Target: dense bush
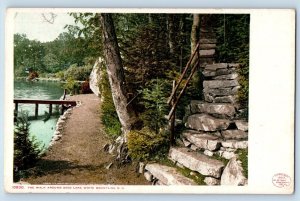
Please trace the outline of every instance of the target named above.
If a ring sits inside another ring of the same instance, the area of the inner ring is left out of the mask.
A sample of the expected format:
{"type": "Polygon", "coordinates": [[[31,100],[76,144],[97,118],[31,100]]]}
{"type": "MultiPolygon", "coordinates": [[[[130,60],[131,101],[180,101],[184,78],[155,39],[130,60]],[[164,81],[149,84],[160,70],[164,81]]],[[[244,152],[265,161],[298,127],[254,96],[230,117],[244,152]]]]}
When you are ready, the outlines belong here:
{"type": "Polygon", "coordinates": [[[169,147],[168,142],[168,136],[166,133],[162,132],[157,133],[146,127],[143,128],[143,129],[139,131],[135,130],[130,131],[128,134],[128,148],[130,156],[134,159],[141,160],[141,161],[145,160],[149,160],[154,158],[156,157],[163,156],[167,151],[169,147]]]}
{"type": "Polygon", "coordinates": [[[72,78],[68,78],[66,82],[63,86],[64,90],[65,88],[69,94],[79,94],[80,90],[80,84],[77,82],[72,78]]]}
{"type": "Polygon", "coordinates": [[[28,117],[28,113],[20,112],[18,115],[17,120],[15,124],[14,135],[14,179],[17,180],[20,175],[20,171],[21,171],[33,166],[37,161],[40,157],[41,151],[39,144],[35,139],[30,137],[29,130],[30,122],[29,124],[28,117]]]}
{"type": "Polygon", "coordinates": [[[83,66],[71,65],[64,73],[64,79],[68,79],[73,78],[71,79],[77,80],[84,81],[89,79],[89,76],[92,70],[92,66],[91,65],[83,66]]]}

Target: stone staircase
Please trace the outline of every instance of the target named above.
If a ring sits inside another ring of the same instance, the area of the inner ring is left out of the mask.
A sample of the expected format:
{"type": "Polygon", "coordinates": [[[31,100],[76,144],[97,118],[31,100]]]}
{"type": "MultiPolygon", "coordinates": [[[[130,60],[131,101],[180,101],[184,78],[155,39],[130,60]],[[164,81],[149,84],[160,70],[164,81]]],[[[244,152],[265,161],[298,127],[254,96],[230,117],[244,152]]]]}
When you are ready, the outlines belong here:
{"type": "Polygon", "coordinates": [[[200,57],[201,71],[204,77],[203,86],[203,92],[204,100],[192,100],[186,109],[186,115],[183,120],[186,128],[180,135],[176,147],[171,147],[168,156],[173,165],[164,165],[156,163],[152,163],[145,165],[140,165],[140,173],[144,174],[146,179],[156,185],[200,185],[194,180],[200,176],[203,180],[203,184],[210,185],[247,185],[247,179],[244,175],[244,171],[238,154],[239,149],[248,149],[248,124],[246,120],[241,118],[242,114],[245,110],[238,102],[237,96],[240,86],[238,81],[239,77],[238,72],[239,64],[227,63],[214,63],[214,57],[216,45],[215,35],[203,22],[203,27],[200,28],[202,38],[200,40],[200,57]],[[188,170],[189,174],[189,178],[181,174],[180,170],[188,170]]]}
{"type": "MultiPolygon", "coordinates": [[[[206,64],[202,69],[205,79],[203,83],[205,100],[192,100],[186,110],[186,116],[184,119],[186,129],[181,133],[178,146],[170,148],[168,157],[177,167],[189,169],[191,173],[196,172],[204,176],[204,183],[208,185],[247,185],[247,180],[243,173],[243,169],[237,153],[238,149],[248,149],[248,124],[246,120],[239,118],[244,109],[240,107],[237,98],[237,94],[239,86],[237,72],[238,64],[232,64],[218,63],[216,64],[206,64]],[[217,73],[220,68],[222,73],[217,73]]],[[[192,179],[186,178],[177,171],[177,168],[153,163],[155,164],[147,164],[145,168],[145,174],[149,175],[148,180],[160,185],[197,185],[192,179]]]]}

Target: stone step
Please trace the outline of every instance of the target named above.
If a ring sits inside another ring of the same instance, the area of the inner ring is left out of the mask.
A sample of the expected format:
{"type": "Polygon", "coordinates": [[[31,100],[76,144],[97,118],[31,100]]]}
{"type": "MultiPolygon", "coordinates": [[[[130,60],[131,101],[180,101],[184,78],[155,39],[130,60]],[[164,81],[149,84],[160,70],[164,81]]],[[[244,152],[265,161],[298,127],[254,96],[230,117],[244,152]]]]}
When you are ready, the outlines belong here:
{"type": "Polygon", "coordinates": [[[145,166],[145,170],[151,173],[153,176],[154,177],[159,180],[161,184],[168,185],[197,185],[193,180],[182,175],[178,172],[177,172],[176,168],[158,164],[156,163],[152,163],[154,164],[148,164],[145,166]]]}
{"type": "Polygon", "coordinates": [[[216,44],[200,44],[200,50],[216,49],[214,48],[216,48],[216,44]]]}
{"type": "Polygon", "coordinates": [[[240,130],[224,130],[226,131],[222,131],[221,134],[224,139],[229,140],[243,140],[248,139],[248,133],[244,131],[240,130]]]}
{"type": "Polygon", "coordinates": [[[236,80],[207,80],[203,81],[203,87],[206,88],[210,88],[212,89],[217,88],[221,88],[232,87],[239,86],[239,82],[236,80]]]}
{"type": "Polygon", "coordinates": [[[229,126],[231,122],[230,120],[224,119],[215,118],[210,115],[206,114],[194,114],[190,116],[189,116],[186,123],[185,124],[186,127],[194,130],[203,131],[211,131],[226,130],[229,126]]]}
{"type": "Polygon", "coordinates": [[[205,50],[201,50],[199,51],[200,57],[213,57],[215,53],[215,49],[207,49],[205,50]]]}
{"type": "Polygon", "coordinates": [[[200,44],[216,44],[217,42],[217,40],[215,39],[200,39],[200,44]]]}
{"type": "Polygon", "coordinates": [[[238,90],[239,90],[240,86],[235,86],[237,87],[220,88],[213,89],[207,88],[202,91],[206,94],[209,94],[213,96],[226,96],[233,95],[237,94],[238,90]]]}
{"type": "Polygon", "coordinates": [[[213,159],[203,154],[197,153],[199,152],[192,151],[187,148],[171,147],[169,151],[169,158],[174,161],[179,163],[184,166],[194,171],[196,171],[205,176],[210,176],[216,178],[220,178],[224,166],[223,162],[219,161],[220,160],[213,159]]]}
{"type": "Polygon", "coordinates": [[[239,73],[231,73],[233,74],[222,75],[216,76],[211,79],[218,80],[232,80],[237,79],[239,75],[237,74],[239,73]]]}
{"type": "Polygon", "coordinates": [[[193,100],[192,100],[190,104],[191,113],[193,114],[198,113],[205,113],[214,115],[215,114],[224,118],[228,117],[232,117],[236,114],[236,110],[234,106],[232,104],[224,103],[208,103],[203,101],[193,100]]]}
{"type": "Polygon", "coordinates": [[[185,130],[184,132],[183,130],[182,136],[185,138],[190,142],[199,148],[208,150],[213,151],[217,150],[221,145],[221,139],[217,136],[208,134],[201,132],[196,132],[192,130],[185,130]]]}

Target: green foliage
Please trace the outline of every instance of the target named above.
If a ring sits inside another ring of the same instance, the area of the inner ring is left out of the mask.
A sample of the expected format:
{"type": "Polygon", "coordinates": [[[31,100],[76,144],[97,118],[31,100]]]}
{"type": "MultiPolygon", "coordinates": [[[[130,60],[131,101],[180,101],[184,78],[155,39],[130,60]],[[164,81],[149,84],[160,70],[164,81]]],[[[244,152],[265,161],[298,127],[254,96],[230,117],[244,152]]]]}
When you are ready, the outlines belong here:
{"type": "Polygon", "coordinates": [[[36,140],[35,138],[31,138],[30,136],[29,129],[30,124],[28,120],[28,113],[22,112],[21,111],[18,115],[14,130],[14,164],[15,170],[14,175],[14,179],[18,179],[20,172],[21,171],[33,166],[37,161],[39,158],[41,154],[41,150],[39,144],[36,140]]]}
{"type": "Polygon", "coordinates": [[[68,78],[66,82],[63,86],[63,88],[67,90],[68,93],[73,94],[79,94],[80,84],[74,80],[74,79],[70,77],[71,78],[68,78]]]}
{"type": "Polygon", "coordinates": [[[121,124],[118,117],[113,100],[111,92],[111,90],[107,74],[105,70],[101,69],[101,73],[103,73],[104,74],[99,84],[101,86],[99,87],[103,101],[101,104],[101,112],[102,112],[101,116],[101,120],[106,132],[110,137],[115,138],[121,135],[121,124]]]}
{"type": "Polygon", "coordinates": [[[248,178],[248,149],[239,149],[237,150],[238,160],[240,160],[242,163],[243,173],[246,178],[248,178]]]}
{"type": "Polygon", "coordinates": [[[64,72],[62,71],[58,71],[60,72],[55,73],[55,77],[62,81],[65,79],[64,74],[64,72]]]}
{"type": "Polygon", "coordinates": [[[143,128],[143,129],[139,131],[135,130],[130,131],[128,134],[128,148],[130,156],[134,159],[141,160],[141,161],[148,160],[159,157],[167,153],[169,146],[169,142],[168,144],[169,139],[167,134],[163,132],[157,133],[146,127],[143,128]]]}
{"type": "Polygon", "coordinates": [[[168,112],[167,97],[171,91],[171,87],[170,84],[167,80],[163,79],[160,79],[156,78],[158,79],[153,79],[148,82],[146,87],[139,91],[142,93],[142,103],[145,107],[145,111],[141,114],[141,118],[143,121],[145,126],[150,128],[156,132],[157,133],[158,133],[159,129],[163,127],[165,125],[166,121],[167,120],[163,117],[168,114],[166,113],[168,112]]]}
{"type": "Polygon", "coordinates": [[[75,64],[73,65],[72,65],[65,71],[64,76],[65,79],[71,79],[84,81],[89,79],[89,76],[92,70],[92,66],[91,65],[83,66],[78,66],[75,64]]]}

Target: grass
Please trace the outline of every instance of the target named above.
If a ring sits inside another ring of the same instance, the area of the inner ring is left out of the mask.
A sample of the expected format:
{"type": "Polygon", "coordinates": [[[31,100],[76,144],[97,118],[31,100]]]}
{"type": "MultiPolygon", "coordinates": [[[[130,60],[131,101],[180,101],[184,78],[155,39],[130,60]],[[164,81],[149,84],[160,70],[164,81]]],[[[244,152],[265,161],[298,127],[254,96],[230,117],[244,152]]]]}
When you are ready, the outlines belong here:
{"type": "Polygon", "coordinates": [[[242,167],[244,171],[243,172],[244,176],[248,179],[248,149],[238,149],[236,152],[238,157],[238,161],[239,159],[242,163],[242,167]]]}

